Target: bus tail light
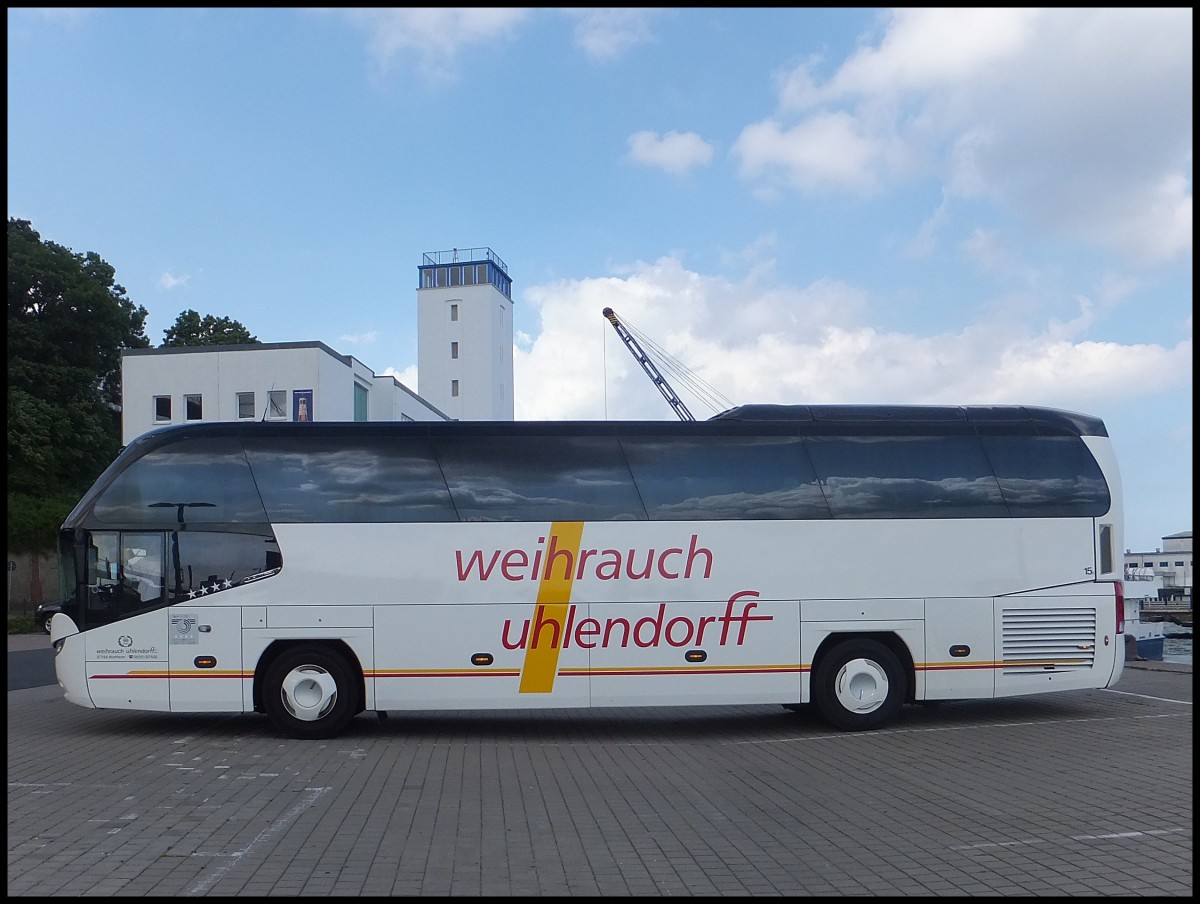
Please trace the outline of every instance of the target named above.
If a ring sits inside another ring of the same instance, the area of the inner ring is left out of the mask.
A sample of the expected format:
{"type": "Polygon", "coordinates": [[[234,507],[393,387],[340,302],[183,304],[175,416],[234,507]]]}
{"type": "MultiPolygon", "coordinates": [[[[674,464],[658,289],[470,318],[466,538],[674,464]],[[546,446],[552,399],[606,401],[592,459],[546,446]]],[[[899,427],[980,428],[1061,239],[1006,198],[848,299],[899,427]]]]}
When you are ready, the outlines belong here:
{"type": "Polygon", "coordinates": [[[1116,634],[1123,634],[1125,630],[1125,603],[1123,587],[1123,582],[1118,580],[1114,582],[1115,594],[1116,634]]]}

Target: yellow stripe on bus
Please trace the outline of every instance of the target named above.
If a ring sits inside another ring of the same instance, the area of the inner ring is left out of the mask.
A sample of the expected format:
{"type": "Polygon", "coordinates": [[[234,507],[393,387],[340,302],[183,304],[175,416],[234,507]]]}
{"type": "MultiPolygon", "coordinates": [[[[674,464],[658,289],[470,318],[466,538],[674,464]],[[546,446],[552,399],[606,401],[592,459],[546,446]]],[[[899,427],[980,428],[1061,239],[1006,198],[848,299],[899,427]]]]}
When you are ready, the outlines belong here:
{"type": "Polygon", "coordinates": [[[570,567],[563,569],[561,574],[556,575],[555,563],[547,559],[540,583],[534,617],[531,624],[519,689],[520,693],[552,693],[557,670],[560,648],[565,639],[565,625],[572,591],[575,567],[581,543],[583,522],[553,522],[545,549],[570,552],[570,567]],[[535,627],[549,620],[555,620],[562,628],[554,637],[554,642],[544,645],[538,643],[535,627]]]}

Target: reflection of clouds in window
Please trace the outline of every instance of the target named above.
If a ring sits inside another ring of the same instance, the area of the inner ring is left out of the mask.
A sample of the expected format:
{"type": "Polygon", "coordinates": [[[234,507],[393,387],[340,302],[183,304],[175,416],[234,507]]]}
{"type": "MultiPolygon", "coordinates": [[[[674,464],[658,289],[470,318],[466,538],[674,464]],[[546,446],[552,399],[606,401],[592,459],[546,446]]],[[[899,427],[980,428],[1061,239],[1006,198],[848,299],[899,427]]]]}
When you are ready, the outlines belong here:
{"type": "Polygon", "coordinates": [[[446,477],[459,517],[465,520],[539,521],[544,520],[645,520],[645,514],[615,439],[610,437],[482,437],[467,444],[447,443],[438,449],[439,460],[446,477]]]}
{"type": "Polygon", "coordinates": [[[1077,478],[1033,479],[1002,478],[1000,484],[1005,500],[1015,510],[1035,508],[1046,514],[1055,514],[1060,511],[1078,514],[1080,509],[1091,509],[1090,514],[1101,515],[1107,510],[1110,502],[1107,486],[1103,480],[1081,476],[1077,478]]]}
{"type": "Polygon", "coordinates": [[[997,484],[992,477],[965,478],[949,477],[938,480],[896,477],[828,477],[824,484],[825,493],[835,517],[871,517],[894,518],[935,517],[1005,517],[1006,511],[997,484]]]}
{"type": "Polygon", "coordinates": [[[261,443],[249,443],[247,452],[271,519],[283,522],[308,521],[355,522],[412,521],[451,521],[456,519],[445,484],[426,445],[393,446],[366,444],[347,449],[342,441],[305,438],[305,449],[278,448],[261,443]]]}
{"type": "Polygon", "coordinates": [[[1108,488],[1098,464],[1082,440],[1078,437],[1062,436],[1029,438],[988,436],[983,441],[990,460],[995,468],[1005,499],[1016,514],[1027,516],[1098,516],[1107,512],[1111,501],[1108,488]]]}
{"type": "Polygon", "coordinates": [[[671,443],[642,438],[621,440],[639,490],[652,520],[703,520],[829,518],[829,514],[799,440],[794,437],[758,437],[752,438],[708,437],[671,443]]]}
{"type": "Polygon", "coordinates": [[[207,440],[190,444],[186,451],[176,444],[154,451],[135,462],[106,489],[95,505],[95,516],[106,523],[135,523],[169,528],[179,526],[182,502],[182,521],[186,524],[221,523],[263,523],[266,519],[244,457],[236,445],[224,440],[207,440]]]}
{"type": "Polygon", "coordinates": [[[468,479],[451,485],[451,493],[460,518],[469,521],[583,520],[645,520],[640,506],[634,507],[628,503],[627,487],[608,479],[561,480],[555,487],[542,484],[513,488],[503,485],[504,479],[494,475],[486,478],[468,479]]]}
{"type": "Polygon", "coordinates": [[[827,519],[831,515],[816,487],[805,486],[762,493],[740,492],[695,496],[672,503],[659,504],[651,509],[651,518],[655,520],[775,520],[798,519],[827,519]]]}

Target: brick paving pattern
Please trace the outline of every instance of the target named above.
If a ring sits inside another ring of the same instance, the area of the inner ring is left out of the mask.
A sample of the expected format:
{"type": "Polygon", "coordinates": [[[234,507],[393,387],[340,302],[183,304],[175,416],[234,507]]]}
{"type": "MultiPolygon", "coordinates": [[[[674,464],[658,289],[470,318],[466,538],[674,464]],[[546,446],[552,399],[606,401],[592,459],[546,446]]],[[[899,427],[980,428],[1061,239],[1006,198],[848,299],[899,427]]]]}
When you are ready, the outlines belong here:
{"type": "Polygon", "coordinates": [[[813,716],[772,706],[532,711],[361,715],[339,740],[308,742],[278,738],[265,717],[89,711],[63,702],[57,687],[8,693],[8,896],[177,896],[706,896],[1193,895],[1191,666],[1138,665],[1113,690],[907,708],[883,731],[850,735],[831,731],[813,716]]]}

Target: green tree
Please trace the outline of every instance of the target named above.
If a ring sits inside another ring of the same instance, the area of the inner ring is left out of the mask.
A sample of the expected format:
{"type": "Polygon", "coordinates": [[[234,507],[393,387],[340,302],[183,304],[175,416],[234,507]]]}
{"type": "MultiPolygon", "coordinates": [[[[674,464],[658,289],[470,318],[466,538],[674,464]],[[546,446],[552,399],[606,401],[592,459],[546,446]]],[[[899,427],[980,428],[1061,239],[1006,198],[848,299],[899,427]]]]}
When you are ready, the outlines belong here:
{"type": "Polygon", "coordinates": [[[147,309],[133,304],[115,278],[115,269],[93,252],[81,255],[53,242],[43,240],[27,220],[8,219],[8,394],[8,544],[13,551],[44,549],[54,544],[54,528],[121,448],[121,349],[150,346],[144,332],[147,309]]]}
{"type": "Polygon", "coordinates": [[[212,315],[206,315],[202,318],[196,311],[188,309],[180,313],[173,326],[164,331],[165,340],[160,347],[215,345],[250,344],[259,343],[258,339],[250,333],[246,327],[239,322],[226,317],[217,318],[212,315]]]}

